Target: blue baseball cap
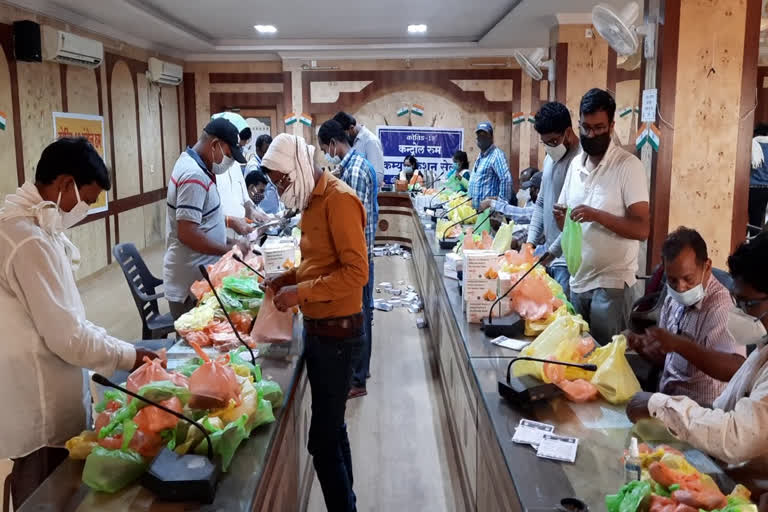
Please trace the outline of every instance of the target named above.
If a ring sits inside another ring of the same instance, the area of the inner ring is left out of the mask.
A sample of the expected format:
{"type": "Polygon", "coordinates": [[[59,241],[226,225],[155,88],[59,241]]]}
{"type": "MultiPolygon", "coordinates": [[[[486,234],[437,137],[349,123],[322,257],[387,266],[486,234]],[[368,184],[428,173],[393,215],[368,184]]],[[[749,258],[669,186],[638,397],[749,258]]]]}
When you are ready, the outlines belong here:
{"type": "Polygon", "coordinates": [[[490,134],[493,134],[493,128],[492,124],[488,121],[486,121],[478,124],[476,129],[476,133],[482,131],[486,132],[490,134]]]}

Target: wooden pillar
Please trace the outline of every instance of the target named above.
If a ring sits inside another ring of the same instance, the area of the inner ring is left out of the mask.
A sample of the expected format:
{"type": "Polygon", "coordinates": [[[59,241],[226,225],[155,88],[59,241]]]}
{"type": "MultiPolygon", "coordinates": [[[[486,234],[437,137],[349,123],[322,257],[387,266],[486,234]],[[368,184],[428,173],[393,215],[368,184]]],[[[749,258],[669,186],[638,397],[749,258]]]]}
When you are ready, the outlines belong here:
{"type": "Polygon", "coordinates": [[[651,197],[652,225],[649,253],[653,265],[660,261],[660,248],[668,232],[682,225],[697,229],[707,242],[714,265],[723,269],[731,250],[745,239],[751,140],[757,95],[756,90],[761,0],[714,2],[706,0],[666,0],[663,22],[659,27],[658,54],[656,72],[659,97],[657,124],[661,131],[660,150],[653,160],[651,197]]]}
{"type": "Polygon", "coordinates": [[[551,39],[556,64],[555,85],[555,100],[565,104],[569,109],[575,123],[578,119],[579,106],[582,96],[590,89],[596,87],[604,89],[608,87],[609,47],[592,26],[587,24],[565,24],[554,27],[551,39]]]}

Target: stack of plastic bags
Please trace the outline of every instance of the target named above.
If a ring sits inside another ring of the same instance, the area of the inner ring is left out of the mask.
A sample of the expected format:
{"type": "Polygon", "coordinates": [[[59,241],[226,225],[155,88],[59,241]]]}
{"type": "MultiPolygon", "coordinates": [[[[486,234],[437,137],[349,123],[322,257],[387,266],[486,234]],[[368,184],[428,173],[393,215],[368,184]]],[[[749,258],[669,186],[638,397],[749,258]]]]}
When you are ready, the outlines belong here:
{"type": "MultiPolygon", "coordinates": [[[[148,361],[130,375],[126,384],[128,389],[196,420],[204,426],[210,435],[214,454],[221,457],[222,469],[227,472],[236,450],[255,428],[274,421],[273,408],[282,407],[283,393],[277,382],[262,379],[260,367],[243,358],[244,346],[212,361],[200,348],[193,344],[199,356],[188,361],[174,371],[166,371],[158,360],[148,361]]],[[[197,428],[160,409],[131,398],[118,391],[106,390],[102,401],[93,408],[97,414],[94,428],[69,440],[66,444],[72,458],[86,460],[82,480],[94,490],[113,493],[129,485],[145,472],[152,459],[165,447],[180,454],[195,453],[206,455],[208,442],[197,428]]]]}
{"type": "Polygon", "coordinates": [[[627,341],[623,335],[614,336],[612,342],[605,346],[596,348],[593,338],[583,335],[589,328],[580,316],[565,314],[553,321],[520,355],[552,360],[582,364],[594,364],[598,368],[596,372],[591,372],[578,368],[528,361],[517,362],[513,367],[514,376],[530,375],[546,382],[552,382],[562,389],[568,399],[577,402],[586,402],[601,396],[610,403],[617,404],[629,401],[641,388],[625,356],[627,341]]]}
{"type": "Polygon", "coordinates": [[[608,512],[634,512],[638,511],[657,512],[757,512],[757,506],[750,502],[751,492],[742,485],[736,485],[729,495],[725,495],[711,477],[699,471],[688,462],[682,453],[667,446],[659,446],[655,450],[641,444],[641,461],[642,475],[641,480],[631,482],[620,489],[618,493],[606,496],[605,503],[608,512]]]}

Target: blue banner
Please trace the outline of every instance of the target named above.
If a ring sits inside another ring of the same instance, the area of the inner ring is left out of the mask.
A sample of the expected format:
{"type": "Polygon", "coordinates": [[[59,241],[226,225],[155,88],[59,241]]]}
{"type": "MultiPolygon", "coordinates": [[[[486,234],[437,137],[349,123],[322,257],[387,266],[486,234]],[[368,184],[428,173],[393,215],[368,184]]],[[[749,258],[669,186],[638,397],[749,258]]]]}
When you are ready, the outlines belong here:
{"type": "Polygon", "coordinates": [[[463,148],[463,129],[444,129],[424,127],[392,126],[377,126],[378,136],[382,144],[385,166],[385,183],[392,184],[397,178],[402,169],[404,158],[411,155],[416,158],[420,170],[436,179],[447,172],[452,167],[452,158],[455,151],[463,148]]]}

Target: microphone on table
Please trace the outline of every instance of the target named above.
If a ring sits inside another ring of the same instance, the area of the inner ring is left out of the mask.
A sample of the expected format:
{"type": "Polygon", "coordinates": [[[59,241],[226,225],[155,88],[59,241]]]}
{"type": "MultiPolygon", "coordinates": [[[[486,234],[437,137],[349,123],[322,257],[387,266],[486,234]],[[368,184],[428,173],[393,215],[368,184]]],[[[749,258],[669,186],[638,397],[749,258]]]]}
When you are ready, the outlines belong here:
{"type": "Polygon", "coordinates": [[[440,240],[439,241],[439,245],[441,249],[449,250],[453,248],[458,242],[458,240],[446,240],[446,236],[449,230],[453,227],[461,224],[470,219],[479,215],[477,212],[460,220],[446,227],[440,240]]]}
{"type": "Polygon", "coordinates": [[[215,297],[218,302],[236,337],[241,344],[247,348],[250,354],[252,364],[256,365],[256,358],[251,348],[241,337],[224,305],[217,292],[211,280],[207,270],[202,263],[198,267],[204,278],[211,288],[215,297]]]}
{"type": "Polygon", "coordinates": [[[483,330],[488,337],[495,338],[501,336],[512,338],[520,336],[524,333],[525,321],[516,313],[497,318],[497,322],[493,324],[493,310],[499,302],[509,295],[514,288],[518,285],[538,266],[544,261],[550,257],[550,252],[545,252],[507,291],[496,299],[492,305],[487,319],[483,319],[483,330]]]}
{"type": "Polygon", "coordinates": [[[511,378],[511,368],[514,363],[518,361],[532,361],[563,366],[579,368],[587,371],[594,372],[599,368],[594,364],[582,364],[524,356],[514,358],[508,363],[505,381],[498,381],[498,390],[500,395],[514,404],[518,406],[524,407],[534,402],[545,400],[559,396],[563,392],[558,386],[552,383],[544,383],[537,379],[529,375],[523,376],[519,378],[511,378]]]}
{"type": "Polygon", "coordinates": [[[203,503],[213,503],[221,469],[219,461],[214,458],[212,441],[207,431],[199,422],[116,384],[96,372],[91,379],[98,384],[118,390],[136,399],[185,421],[201,431],[207,443],[207,457],[194,454],[179,455],[165,446],[153,460],[149,468],[142,478],[142,485],[156,494],[161,500],[172,501],[195,501],[203,503]]]}

